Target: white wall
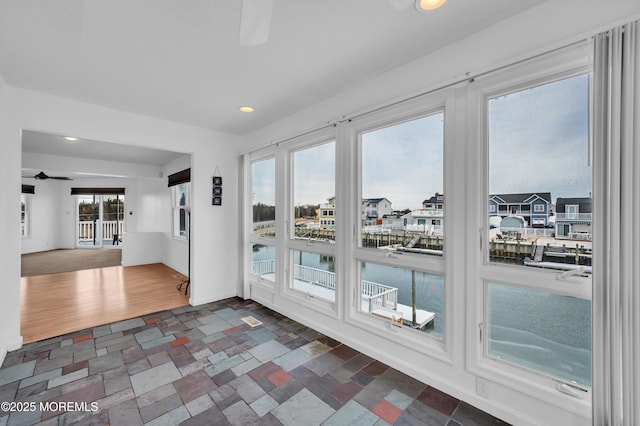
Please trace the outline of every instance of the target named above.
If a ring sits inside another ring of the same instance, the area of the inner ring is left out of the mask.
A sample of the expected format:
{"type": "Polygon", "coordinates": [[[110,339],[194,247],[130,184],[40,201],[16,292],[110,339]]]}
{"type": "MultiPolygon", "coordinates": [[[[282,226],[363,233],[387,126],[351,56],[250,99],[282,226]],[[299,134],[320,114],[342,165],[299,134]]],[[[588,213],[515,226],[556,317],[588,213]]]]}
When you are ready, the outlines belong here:
{"type": "Polygon", "coordinates": [[[3,274],[3,278],[0,282],[0,291],[2,295],[0,299],[0,363],[8,350],[14,350],[20,347],[22,343],[20,332],[20,305],[19,301],[20,293],[20,250],[21,232],[19,223],[21,182],[20,167],[20,130],[13,125],[14,119],[12,103],[10,99],[12,89],[5,84],[4,79],[0,75],[0,138],[3,148],[3,154],[0,160],[0,178],[3,184],[0,194],[0,204],[5,207],[0,209],[0,232],[4,237],[5,244],[0,245],[0,268],[3,274]]]}
{"type": "MultiPolygon", "coordinates": [[[[587,37],[611,26],[640,16],[640,3],[636,0],[618,0],[607,2],[572,0],[546,1],[541,5],[453,44],[317,104],[258,131],[243,139],[243,148],[247,150],[264,145],[264,141],[278,141],[322,126],[329,122],[360,113],[463,79],[466,75],[488,71],[587,37]]],[[[386,339],[350,324],[342,318],[332,318],[302,304],[294,302],[266,287],[256,285],[251,287],[251,298],[303,323],[336,338],[421,380],[514,424],[530,425],[551,424],[590,424],[590,404],[559,395],[539,399],[531,396],[524,390],[489,381],[489,398],[476,395],[476,376],[468,368],[466,355],[467,335],[476,331],[467,329],[465,290],[474,275],[459,270],[453,277],[447,276],[448,296],[454,299],[455,322],[447,324],[455,329],[450,344],[452,358],[450,363],[428,356],[413,348],[390,345],[386,339]]],[[[465,176],[454,187],[464,192],[465,176]]],[[[339,315],[348,315],[346,311],[340,311],[339,315]]]]}
{"type": "Polygon", "coordinates": [[[30,253],[55,249],[60,248],[60,232],[61,212],[60,199],[63,193],[60,182],[51,180],[35,182],[23,179],[23,183],[35,186],[35,194],[29,195],[30,199],[30,213],[29,217],[30,223],[30,232],[28,237],[22,238],[22,253],[30,253]]]}
{"type": "Polygon", "coordinates": [[[198,304],[236,295],[239,277],[237,257],[229,254],[239,252],[237,208],[238,179],[236,137],[222,133],[129,113],[8,86],[0,78],[0,134],[4,153],[0,161],[0,175],[4,184],[0,198],[5,207],[0,210],[0,221],[5,238],[0,249],[0,258],[3,274],[0,303],[0,348],[14,349],[21,345],[19,303],[21,235],[19,221],[21,173],[21,128],[58,134],[73,134],[81,138],[174,151],[179,150],[193,155],[192,174],[193,193],[192,224],[199,231],[192,238],[192,282],[191,303],[198,304]],[[225,181],[225,205],[213,208],[210,200],[211,178],[217,165],[225,181]]]}

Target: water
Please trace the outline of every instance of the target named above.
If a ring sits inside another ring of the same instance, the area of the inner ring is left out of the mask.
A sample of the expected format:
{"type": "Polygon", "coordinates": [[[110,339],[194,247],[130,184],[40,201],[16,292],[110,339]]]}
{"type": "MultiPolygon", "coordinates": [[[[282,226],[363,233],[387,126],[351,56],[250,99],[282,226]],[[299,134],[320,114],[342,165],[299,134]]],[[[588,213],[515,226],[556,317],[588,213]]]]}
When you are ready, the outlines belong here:
{"type": "Polygon", "coordinates": [[[589,300],[543,292],[495,284],[489,284],[488,292],[489,354],[553,376],[575,381],[586,386],[591,386],[591,304],[589,300]]]}
{"type": "MultiPolygon", "coordinates": [[[[572,380],[591,387],[591,302],[587,300],[494,284],[490,284],[488,293],[489,355],[566,380],[572,380]]],[[[436,313],[433,328],[426,328],[427,332],[436,337],[441,337],[444,329],[444,279],[439,275],[415,272],[416,292],[416,308],[436,313]]],[[[398,288],[398,302],[411,307],[412,275],[410,270],[363,262],[361,268],[362,279],[398,288]]],[[[335,271],[333,258],[310,253],[302,252],[302,262],[300,262],[300,252],[295,252],[294,263],[332,272],[335,271]]],[[[252,260],[275,259],[275,247],[255,247],[252,260]]]]}

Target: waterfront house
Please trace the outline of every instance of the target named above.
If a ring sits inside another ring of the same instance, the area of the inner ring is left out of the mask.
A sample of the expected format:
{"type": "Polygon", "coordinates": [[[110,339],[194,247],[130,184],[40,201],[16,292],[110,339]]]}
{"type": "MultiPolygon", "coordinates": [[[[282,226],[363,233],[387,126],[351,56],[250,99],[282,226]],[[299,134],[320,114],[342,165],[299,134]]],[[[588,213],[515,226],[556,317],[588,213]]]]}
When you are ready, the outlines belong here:
{"type": "Polygon", "coordinates": [[[582,197],[578,198],[558,198],[556,202],[555,226],[556,232],[556,238],[566,239],[587,240],[592,240],[592,214],[593,202],[591,197],[582,197]]]}
{"type": "Polygon", "coordinates": [[[335,229],[335,195],[327,200],[327,203],[320,205],[319,214],[319,221],[320,229],[335,229]]]}
{"type": "Polygon", "coordinates": [[[437,193],[428,199],[423,201],[422,204],[424,210],[428,210],[441,211],[444,209],[444,194],[437,193]]]}
{"type": "Polygon", "coordinates": [[[369,198],[363,200],[365,207],[365,215],[367,224],[376,224],[378,220],[382,219],[386,215],[391,215],[393,210],[391,202],[386,198],[369,198]]]}
{"type": "Polygon", "coordinates": [[[546,227],[550,224],[548,220],[552,210],[551,197],[550,193],[545,192],[539,193],[498,194],[490,195],[488,204],[489,216],[498,216],[502,217],[511,216],[521,216],[530,227],[546,227]]]}

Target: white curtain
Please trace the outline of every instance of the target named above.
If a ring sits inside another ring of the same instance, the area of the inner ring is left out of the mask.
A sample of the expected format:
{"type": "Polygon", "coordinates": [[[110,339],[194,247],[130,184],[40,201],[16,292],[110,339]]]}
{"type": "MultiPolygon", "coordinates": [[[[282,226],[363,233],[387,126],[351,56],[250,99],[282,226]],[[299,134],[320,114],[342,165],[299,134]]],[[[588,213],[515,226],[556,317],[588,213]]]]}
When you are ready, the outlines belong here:
{"type": "Polygon", "coordinates": [[[594,256],[593,325],[593,425],[640,425],[640,25],[637,21],[597,35],[594,39],[593,77],[594,197],[594,241],[601,242],[597,247],[602,249],[594,256]]]}

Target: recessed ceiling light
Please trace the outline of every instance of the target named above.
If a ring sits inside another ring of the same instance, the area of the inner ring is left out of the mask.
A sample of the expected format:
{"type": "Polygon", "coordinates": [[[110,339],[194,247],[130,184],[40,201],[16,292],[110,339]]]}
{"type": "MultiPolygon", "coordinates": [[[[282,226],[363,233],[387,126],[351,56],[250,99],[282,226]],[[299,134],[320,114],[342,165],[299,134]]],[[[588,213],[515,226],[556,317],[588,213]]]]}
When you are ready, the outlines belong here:
{"type": "Polygon", "coordinates": [[[249,113],[254,112],[254,108],[250,106],[243,106],[239,107],[239,110],[244,113],[249,113]]]}
{"type": "Polygon", "coordinates": [[[448,0],[416,0],[416,9],[419,11],[427,11],[436,9],[442,6],[448,0]]]}
{"type": "Polygon", "coordinates": [[[77,141],[78,139],[79,138],[71,137],[68,136],[63,138],[69,141],[77,141]]]}

